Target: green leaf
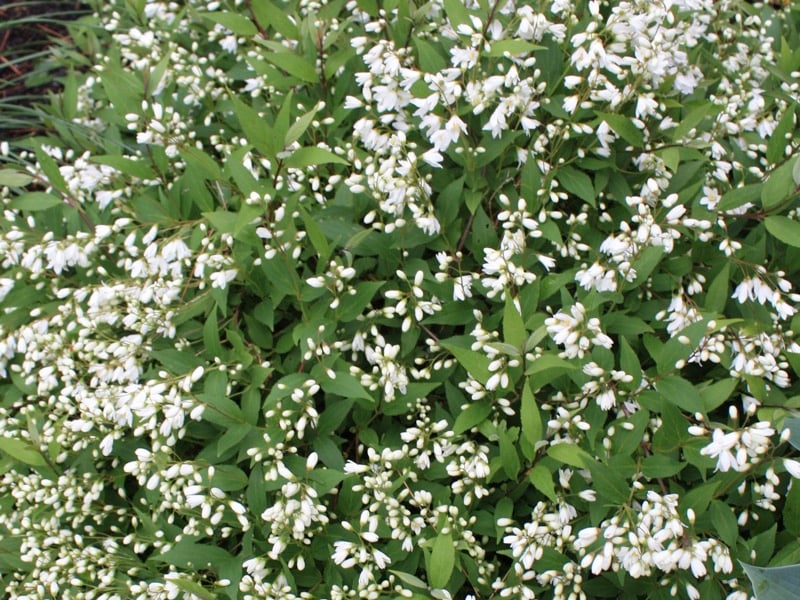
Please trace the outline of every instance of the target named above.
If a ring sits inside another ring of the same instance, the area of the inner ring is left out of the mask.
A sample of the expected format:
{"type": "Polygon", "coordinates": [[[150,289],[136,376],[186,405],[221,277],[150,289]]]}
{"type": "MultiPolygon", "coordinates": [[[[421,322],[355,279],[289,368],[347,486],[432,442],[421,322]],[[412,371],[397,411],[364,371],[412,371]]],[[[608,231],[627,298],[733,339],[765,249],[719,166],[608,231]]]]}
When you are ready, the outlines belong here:
{"type": "Polygon", "coordinates": [[[204,362],[192,352],[184,350],[180,351],[175,349],[165,349],[163,350],[151,350],[150,356],[172,373],[178,375],[189,373],[204,362]]]}
{"type": "Polygon", "coordinates": [[[519,39],[506,39],[491,43],[491,48],[489,52],[489,57],[501,57],[508,53],[509,55],[516,56],[522,54],[527,54],[539,50],[545,50],[546,46],[537,45],[525,40],[519,39]]]}
{"type": "Polygon", "coordinates": [[[234,111],[239,123],[241,129],[246,135],[248,140],[253,143],[257,150],[266,156],[272,158],[282,149],[281,143],[273,133],[272,129],[265,120],[257,111],[234,96],[232,99],[234,107],[234,111]]]}
{"type": "Polygon", "coordinates": [[[535,444],[543,439],[543,420],[537,404],[534,395],[526,381],[524,385],[521,400],[520,415],[520,419],[522,434],[531,444],[535,444]]]}
{"type": "Polygon", "coordinates": [[[630,344],[624,336],[620,336],[619,341],[619,361],[620,369],[633,377],[632,385],[635,389],[641,381],[642,373],[641,365],[637,355],[631,347],[630,344]]]}
{"type": "Polygon", "coordinates": [[[470,18],[470,14],[462,0],[444,0],[443,4],[446,15],[453,28],[457,30],[458,26],[463,24],[472,28],[473,26],[470,18]]]}
{"type": "Polygon", "coordinates": [[[498,438],[500,455],[502,467],[509,479],[516,480],[518,474],[521,467],[519,456],[517,452],[516,447],[509,433],[504,428],[498,428],[497,433],[498,438]]]}
{"type": "Polygon", "coordinates": [[[565,166],[558,169],[556,177],[559,183],[569,192],[575,195],[589,204],[593,207],[596,207],[596,203],[595,192],[590,177],[583,172],[569,166],[565,166]]]}
{"type": "Polygon", "coordinates": [[[540,464],[537,464],[528,474],[528,479],[534,487],[554,503],[557,499],[554,483],[550,471],[540,464]]]}
{"type": "Polygon", "coordinates": [[[482,423],[491,412],[491,404],[484,401],[479,401],[470,404],[467,408],[459,413],[453,425],[453,430],[455,434],[460,434],[482,423]]]}
{"type": "Polygon", "coordinates": [[[738,380],[733,378],[727,378],[715,382],[699,390],[703,401],[706,412],[710,412],[722,405],[730,396],[736,388],[738,384],[738,380]]]}
{"type": "Polygon", "coordinates": [[[677,141],[687,135],[694,128],[702,122],[712,109],[713,105],[711,102],[706,102],[688,111],[686,116],[672,132],[673,140],[677,141]]]}
{"type": "Polygon", "coordinates": [[[279,8],[269,0],[251,0],[251,4],[254,15],[258,23],[265,29],[270,26],[284,37],[291,40],[298,38],[299,34],[296,26],[288,17],[283,7],[279,8]]]}
{"type": "Polygon", "coordinates": [[[330,249],[326,238],[316,221],[312,218],[306,210],[299,206],[299,210],[307,235],[319,258],[320,262],[326,263],[330,254],[330,249]]]}
{"type": "Polygon", "coordinates": [[[596,490],[598,496],[613,504],[627,504],[631,493],[630,487],[625,477],[608,465],[590,459],[586,466],[589,468],[592,476],[592,488],[596,490]]]}
{"type": "Polygon", "coordinates": [[[368,306],[379,289],[386,283],[382,281],[365,281],[355,285],[356,293],[352,295],[347,295],[342,298],[339,310],[339,318],[341,322],[349,322],[361,315],[364,310],[368,306]]]}
{"type": "Polygon", "coordinates": [[[345,165],[349,164],[347,160],[326,149],[315,147],[302,147],[294,151],[285,161],[285,165],[290,168],[296,168],[300,169],[310,166],[315,166],[332,163],[345,165]]]}
{"type": "Polygon", "coordinates": [[[333,394],[346,398],[360,399],[367,400],[370,404],[375,404],[375,399],[361,384],[354,376],[346,372],[340,371],[335,371],[335,380],[328,377],[321,379],[320,384],[322,388],[326,393],[333,394]]]}
{"type": "Polygon", "coordinates": [[[419,65],[422,70],[430,73],[437,72],[447,67],[447,63],[442,55],[435,49],[431,43],[418,36],[413,36],[413,43],[417,50],[419,65]]]}
{"type": "Polygon", "coordinates": [[[733,512],[732,508],[727,504],[719,500],[715,500],[711,502],[708,512],[718,538],[731,548],[735,547],[739,534],[739,529],[736,517],[733,512]]]}
{"type": "Polygon", "coordinates": [[[228,382],[226,372],[216,370],[209,372],[205,379],[204,392],[197,395],[198,399],[207,404],[203,417],[208,421],[223,425],[234,424],[242,424],[244,420],[239,405],[228,397],[228,382]]]}
{"type": "Polygon", "coordinates": [[[635,147],[641,147],[644,142],[642,131],[634,125],[629,117],[623,115],[610,113],[596,112],[601,121],[606,121],[611,128],[618,135],[629,144],[635,147]]]}
{"type": "Polygon", "coordinates": [[[546,453],[554,459],[560,462],[574,467],[580,469],[588,468],[591,464],[595,462],[593,458],[585,451],[579,447],[571,443],[557,443],[559,444],[550,445],[546,453]]]}
{"type": "Polygon", "coordinates": [[[121,118],[128,114],[141,114],[141,103],[144,93],[143,83],[133,75],[118,65],[107,64],[100,75],[101,82],[112,107],[121,118]]]}
{"type": "Polygon", "coordinates": [[[314,66],[303,57],[290,52],[274,52],[270,53],[264,53],[262,57],[280,69],[292,76],[309,83],[317,83],[319,80],[319,76],[314,66]]]}
{"type": "Polygon", "coordinates": [[[219,325],[217,317],[217,308],[214,308],[210,313],[203,327],[203,332],[204,348],[206,355],[212,358],[218,358],[222,359],[224,355],[223,349],[220,340],[219,329],[219,325]]]}
{"type": "Polygon", "coordinates": [[[723,267],[715,277],[708,289],[705,302],[705,308],[712,313],[724,313],[724,309],[729,297],[730,267],[730,262],[726,261],[723,267]]]}
{"type": "MultiPolygon", "coordinates": [[[[248,479],[247,475],[239,468],[229,464],[214,465],[214,474],[210,481],[210,485],[218,488],[224,491],[237,491],[242,489],[247,485],[248,479]]],[[[248,425],[244,426],[239,426],[231,429],[240,431],[238,441],[242,441],[249,430],[253,429],[248,425]],[[242,428],[246,427],[247,430],[238,428],[242,428]]]]}
{"type": "Polygon", "coordinates": [[[795,109],[793,104],[790,104],[772,133],[768,140],[766,158],[771,163],[776,163],[785,157],[785,150],[788,143],[787,136],[794,128],[795,122],[795,109]]]}
{"type": "Polygon", "coordinates": [[[142,161],[114,155],[100,155],[91,157],[90,162],[97,164],[109,166],[126,175],[137,178],[151,180],[156,179],[156,174],[149,165],[142,161]]]}
{"type": "Polygon", "coordinates": [[[800,155],[794,161],[794,163],[792,171],[793,179],[796,185],[800,186],[800,155]]]}
{"type": "Polygon", "coordinates": [[[42,170],[53,187],[64,194],[69,194],[68,187],[56,161],[40,147],[35,149],[36,158],[39,163],[42,170]]]}
{"type": "Polygon", "coordinates": [[[506,294],[506,300],[503,313],[503,334],[505,342],[513,346],[519,350],[521,349],[526,337],[526,332],[524,323],[522,317],[518,311],[510,294],[506,294]]]}
{"type": "Polygon", "coordinates": [[[18,187],[22,187],[26,186],[33,181],[33,177],[29,174],[24,172],[12,169],[0,169],[0,186],[18,187]]]}
{"type": "Polygon", "coordinates": [[[800,223],[794,220],[784,216],[767,216],[764,221],[766,229],[772,236],[789,245],[795,247],[800,247],[800,223]]]}
{"type": "Polygon", "coordinates": [[[749,202],[756,202],[760,197],[763,186],[762,182],[733,188],[723,194],[717,207],[717,210],[726,211],[737,208],[749,202]]]}
{"type": "Polygon", "coordinates": [[[428,579],[432,588],[445,588],[452,574],[455,564],[455,549],[452,534],[438,534],[432,547],[428,573],[428,579]]]}
{"type": "Polygon", "coordinates": [[[238,36],[251,37],[258,33],[258,29],[251,20],[241,14],[225,11],[219,11],[215,12],[201,13],[204,18],[220,25],[229,30],[238,36]]]}
{"type": "Polygon", "coordinates": [[[10,203],[11,208],[18,210],[30,211],[32,212],[46,210],[63,204],[62,200],[53,194],[42,192],[29,192],[13,198],[10,203]]]}
{"type": "Polygon", "coordinates": [[[228,561],[233,558],[228,552],[220,547],[197,543],[184,538],[166,552],[149,558],[147,562],[162,562],[182,568],[213,568],[223,562],[228,561]]]}
{"type": "Polygon", "coordinates": [[[297,119],[287,130],[284,140],[284,147],[287,147],[299,139],[306,131],[314,119],[319,109],[317,106],[297,119]]]}
{"type": "Polygon", "coordinates": [[[686,327],[672,336],[659,350],[654,358],[657,363],[657,369],[659,374],[664,374],[674,370],[678,361],[685,361],[697,347],[707,330],[705,319],[686,327]]]}
{"type": "Polygon", "coordinates": [[[459,344],[460,340],[457,338],[450,338],[449,340],[443,341],[439,345],[453,354],[461,366],[474,378],[482,384],[485,384],[489,377],[489,373],[488,366],[490,361],[486,355],[480,352],[474,351],[464,347],[459,344]]]}
{"type": "Polygon", "coordinates": [[[794,167],[794,161],[788,161],[771,171],[761,191],[761,199],[762,205],[765,210],[770,210],[782,204],[795,190],[795,185],[792,172],[794,167]]]}
{"type": "Polygon", "coordinates": [[[41,452],[32,446],[29,442],[14,438],[0,436],[0,450],[12,458],[25,464],[32,466],[46,466],[47,463],[41,452]]]}
{"type": "Polygon", "coordinates": [[[656,389],[662,396],[664,400],[677,406],[688,413],[704,412],[705,406],[696,388],[688,381],[678,376],[674,375],[661,379],[656,382],[656,389]]]}
{"type": "Polygon", "coordinates": [[[428,588],[427,584],[423,581],[417,577],[411,574],[405,572],[394,570],[389,570],[389,572],[393,574],[404,583],[409,586],[427,590],[428,588]]]}
{"type": "Polygon", "coordinates": [[[753,591],[757,600],[784,600],[797,597],[797,592],[800,588],[800,565],[796,565],[777,567],[762,567],[741,563],[744,570],[753,585],[753,591]]]}
{"type": "Polygon", "coordinates": [[[657,478],[666,478],[674,476],[687,466],[684,462],[670,457],[664,454],[655,454],[650,456],[645,457],[642,462],[642,473],[647,477],[652,479],[657,478]]]}
{"type": "Polygon", "coordinates": [[[545,353],[528,363],[525,374],[530,376],[529,381],[531,388],[534,392],[539,390],[548,383],[570,371],[574,370],[578,367],[573,363],[560,358],[554,354],[549,353],[545,353]]]}

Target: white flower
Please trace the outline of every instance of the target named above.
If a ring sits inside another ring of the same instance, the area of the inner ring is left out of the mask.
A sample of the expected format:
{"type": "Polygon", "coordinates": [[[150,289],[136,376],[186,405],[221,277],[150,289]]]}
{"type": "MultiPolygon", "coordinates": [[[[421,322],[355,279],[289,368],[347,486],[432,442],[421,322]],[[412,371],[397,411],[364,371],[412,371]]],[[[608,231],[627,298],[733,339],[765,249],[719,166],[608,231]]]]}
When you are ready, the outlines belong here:
{"type": "Polygon", "coordinates": [[[461,301],[466,299],[472,297],[471,287],[472,285],[472,275],[465,275],[454,278],[454,284],[453,299],[457,301],[461,301]]]}
{"type": "Polygon", "coordinates": [[[210,277],[212,284],[212,288],[224,289],[229,283],[235,279],[238,273],[237,269],[226,269],[228,270],[218,271],[211,274],[210,277]]]}

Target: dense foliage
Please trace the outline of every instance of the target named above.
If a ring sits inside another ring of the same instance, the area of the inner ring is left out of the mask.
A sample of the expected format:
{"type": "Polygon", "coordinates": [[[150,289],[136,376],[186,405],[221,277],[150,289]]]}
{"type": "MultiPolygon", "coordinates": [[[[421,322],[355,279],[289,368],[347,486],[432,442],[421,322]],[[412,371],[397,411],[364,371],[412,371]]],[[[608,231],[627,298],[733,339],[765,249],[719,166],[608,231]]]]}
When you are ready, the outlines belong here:
{"type": "Polygon", "coordinates": [[[797,318],[800,239],[796,116],[800,78],[798,11],[729,0],[431,0],[188,0],[104,2],[74,30],[87,64],[73,66],[48,111],[51,135],[2,145],[0,247],[0,587],[7,598],[691,598],[743,600],[753,591],[742,567],[770,582],[768,567],[800,563],[800,476],[797,318]]]}

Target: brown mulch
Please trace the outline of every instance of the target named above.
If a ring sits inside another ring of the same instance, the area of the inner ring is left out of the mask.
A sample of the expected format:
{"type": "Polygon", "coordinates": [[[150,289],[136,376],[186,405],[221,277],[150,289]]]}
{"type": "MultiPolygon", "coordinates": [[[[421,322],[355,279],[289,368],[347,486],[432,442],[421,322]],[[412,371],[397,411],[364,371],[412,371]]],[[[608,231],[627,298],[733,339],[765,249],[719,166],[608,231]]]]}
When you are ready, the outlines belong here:
{"type": "Polygon", "coordinates": [[[46,57],[28,59],[33,55],[43,51],[59,40],[69,41],[69,34],[65,26],[53,21],[67,21],[75,18],[87,7],[79,0],[0,0],[0,101],[9,100],[21,106],[29,106],[53,92],[60,90],[60,86],[54,77],[50,77],[44,82],[37,82],[32,86],[28,77],[35,69],[39,60],[46,57]]]}

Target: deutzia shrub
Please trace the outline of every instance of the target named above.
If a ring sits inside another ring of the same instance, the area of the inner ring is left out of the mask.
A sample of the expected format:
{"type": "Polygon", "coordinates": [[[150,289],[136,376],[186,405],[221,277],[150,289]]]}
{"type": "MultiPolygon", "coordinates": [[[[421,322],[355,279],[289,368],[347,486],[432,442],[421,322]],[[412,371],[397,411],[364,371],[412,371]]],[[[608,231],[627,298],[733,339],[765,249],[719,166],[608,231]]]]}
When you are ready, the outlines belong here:
{"type": "Polygon", "coordinates": [[[49,134],[3,145],[0,196],[0,587],[7,598],[303,598],[554,598],[749,598],[758,569],[800,563],[800,420],[798,320],[800,245],[797,109],[800,74],[798,11],[731,0],[604,1],[442,0],[111,0],[73,28],[86,62],[68,70],[45,119],[49,134]]]}

